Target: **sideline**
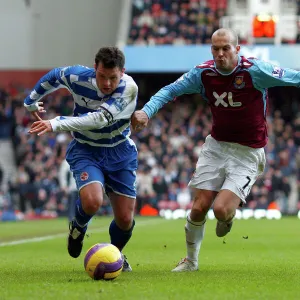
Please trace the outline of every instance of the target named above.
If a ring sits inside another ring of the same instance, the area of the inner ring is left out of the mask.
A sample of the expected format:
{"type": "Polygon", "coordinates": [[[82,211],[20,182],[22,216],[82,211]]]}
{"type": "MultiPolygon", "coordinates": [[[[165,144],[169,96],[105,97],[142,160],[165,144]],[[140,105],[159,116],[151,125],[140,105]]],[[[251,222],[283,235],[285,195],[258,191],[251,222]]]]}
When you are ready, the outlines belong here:
{"type": "MultiPolygon", "coordinates": [[[[15,240],[13,241],[0,243],[0,247],[12,246],[16,245],[32,243],[41,242],[54,239],[66,237],[68,233],[59,233],[61,234],[50,235],[25,239],[15,240]]],[[[148,225],[161,223],[166,222],[166,220],[161,218],[155,218],[155,220],[148,220],[142,221],[138,223],[138,226],[144,226],[148,225]]],[[[107,228],[103,228],[101,229],[94,229],[88,230],[88,234],[91,233],[96,233],[103,232],[107,231],[107,228]]]]}

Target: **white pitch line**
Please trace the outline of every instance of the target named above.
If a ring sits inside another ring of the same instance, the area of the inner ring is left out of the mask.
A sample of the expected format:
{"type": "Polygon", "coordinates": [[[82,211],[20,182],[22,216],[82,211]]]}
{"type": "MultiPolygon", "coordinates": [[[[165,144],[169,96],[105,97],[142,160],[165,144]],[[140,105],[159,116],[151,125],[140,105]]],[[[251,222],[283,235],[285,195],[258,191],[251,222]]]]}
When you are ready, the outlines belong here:
{"type": "Polygon", "coordinates": [[[0,247],[10,246],[23,244],[30,243],[40,242],[48,240],[52,240],[53,239],[63,237],[61,236],[66,236],[66,234],[58,234],[54,235],[50,235],[41,237],[30,238],[26,239],[22,239],[9,242],[0,243],[0,247]]]}
{"type": "MultiPolygon", "coordinates": [[[[52,240],[58,238],[62,238],[67,236],[67,231],[66,233],[62,233],[53,235],[49,235],[40,237],[29,238],[27,239],[23,239],[7,242],[0,243],[0,247],[12,246],[16,245],[32,243],[41,242],[48,240],[52,240]]],[[[158,219],[154,220],[150,220],[139,222],[138,221],[137,226],[143,226],[148,225],[152,223],[156,223],[155,224],[163,222],[161,221],[166,221],[163,219],[158,219]]],[[[106,228],[104,229],[96,229],[88,230],[87,234],[91,233],[95,233],[104,232],[108,229],[106,228]]]]}

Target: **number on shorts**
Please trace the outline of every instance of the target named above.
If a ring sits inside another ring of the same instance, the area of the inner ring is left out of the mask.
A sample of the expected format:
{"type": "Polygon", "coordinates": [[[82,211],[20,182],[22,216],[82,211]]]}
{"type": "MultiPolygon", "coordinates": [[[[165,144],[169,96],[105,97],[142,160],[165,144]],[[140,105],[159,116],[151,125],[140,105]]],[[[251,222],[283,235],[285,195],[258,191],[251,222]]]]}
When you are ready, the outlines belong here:
{"type": "Polygon", "coordinates": [[[251,180],[249,176],[246,177],[248,181],[243,187],[244,190],[248,185],[249,185],[251,180]]]}

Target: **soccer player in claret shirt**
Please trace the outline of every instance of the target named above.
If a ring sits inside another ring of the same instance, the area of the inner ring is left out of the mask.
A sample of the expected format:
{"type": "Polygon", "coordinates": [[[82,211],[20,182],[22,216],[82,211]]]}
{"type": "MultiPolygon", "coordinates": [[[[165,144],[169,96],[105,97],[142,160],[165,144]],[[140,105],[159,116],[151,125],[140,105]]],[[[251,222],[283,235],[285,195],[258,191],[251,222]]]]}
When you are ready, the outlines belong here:
{"type": "MultiPolygon", "coordinates": [[[[105,47],[100,49],[96,55],[94,68],[90,68],[79,65],[54,69],[40,79],[29,96],[25,100],[24,106],[39,120],[33,123],[29,132],[42,135],[47,132],[72,131],[74,138],[68,147],[66,157],[75,178],[79,192],[79,198],[76,204],[75,218],[70,224],[70,232],[68,238],[68,253],[75,258],[80,255],[87,226],[92,216],[96,214],[102,203],[104,191],[109,195],[115,219],[111,222],[109,229],[112,244],[118,247],[121,251],[130,239],[135,223],[133,219],[136,195],[136,187],[137,151],[134,143],[130,138],[130,118],[136,107],[138,90],[137,86],[132,78],[124,73],[125,56],[117,47],[105,47]],[[38,113],[45,112],[41,98],[59,88],[67,88],[71,93],[74,99],[74,117],[59,116],[51,120],[41,120],[38,113]]],[[[131,267],[124,255],[123,271],[131,271],[131,267]]]]}
{"type": "Polygon", "coordinates": [[[267,142],[267,126],[266,117],[268,96],[267,89],[276,86],[300,86],[300,72],[290,69],[284,69],[254,58],[246,58],[239,55],[240,48],[237,36],[232,30],[221,28],[213,33],[211,49],[213,60],[207,61],[195,67],[186,73],[173,83],[162,88],[145,105],[141,110],[135,112],[132,117],[132,127],[138,131],[143,129],[162,106],[180,95],[198,93],[207,101],[212,113],[212,131],[207,137],[200,153],[195,172],[189,183],[194,192],[193,205],[185,226],[185,230],[187,254],[172,271],[178,272],[187,271],[193,271],[198,269],[198,258],[204,234],[207,211],[212,207],[217,220],[216,233],[217,237],[223,237],[231,230],[236,210],[240,204],[244,202],[258,176],[263,173],[265,165],[265,158],[264,147],[267,142]]]}

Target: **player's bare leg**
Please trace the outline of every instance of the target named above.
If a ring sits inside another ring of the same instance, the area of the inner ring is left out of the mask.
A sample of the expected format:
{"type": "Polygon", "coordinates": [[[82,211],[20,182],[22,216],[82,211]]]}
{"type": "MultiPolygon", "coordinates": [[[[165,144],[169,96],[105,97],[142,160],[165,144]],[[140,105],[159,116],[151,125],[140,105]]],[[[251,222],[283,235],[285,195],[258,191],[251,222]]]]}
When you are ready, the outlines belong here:
{"type": "MultiPolygon", "coordinates": [[[[114,220],[111,222],[109,230],[110,235],[112,244],[119,248],[121,252],[125,246],[128,242],[131,237],[134,226],[135,225],[134,216],[135,198],[132,198],[114,193],[110,193],[109,196],[113,210],[114,214],[114,220]]],[[[127,260],[127,257],[122,253],[124,261],[123,267],[123,271],[128,272],[132,271],[131,267],[127,260]]]]}
{"type": "Polygon", "coordinates": [[[216,234],[218,237],[222,237],[226,235],[231,230],[233,223],[233,219],[235,215],[236,211],[240,204],[241,200],[236,194],[229,190],[221,190],[217,196],[215,200],[213,209],[215,216],[217,219],[216,234]]]}
{"type": "Polygon", "coordinates": [[[101,183],[90,183],[82,188],[79,193],[80,199],[77,200],[74,220],[70,222],[70,230],[68,238],[68,251],[71,257],[77,258],[80,254],[82,250],[83,242],[88,223],[92,217],[92,216],[96,214],[102,204],[103,200],[103,189],[101,183]]]}
{"type": "Polygon", "coordinates": [[[205,229],[206,215],[212,204],[218,192],[213,191],[205,190],[194,189],[194,194],[193,205],[190,213],[187,217],[187,221],[185,227],[185,231],[187,252],[187,256],[182,260],[178,264],[172,271],[175,272],[193,271],[198,270],[198,258],[202,241],[204,236],[205,229]]]}

